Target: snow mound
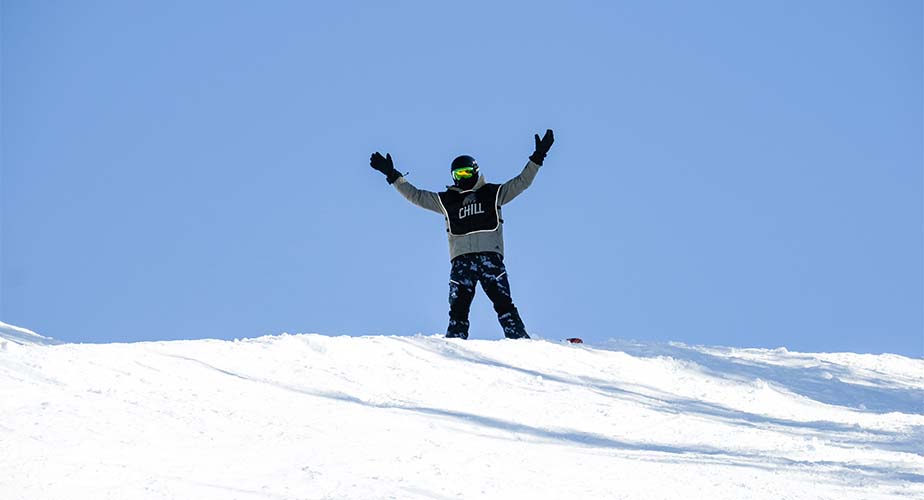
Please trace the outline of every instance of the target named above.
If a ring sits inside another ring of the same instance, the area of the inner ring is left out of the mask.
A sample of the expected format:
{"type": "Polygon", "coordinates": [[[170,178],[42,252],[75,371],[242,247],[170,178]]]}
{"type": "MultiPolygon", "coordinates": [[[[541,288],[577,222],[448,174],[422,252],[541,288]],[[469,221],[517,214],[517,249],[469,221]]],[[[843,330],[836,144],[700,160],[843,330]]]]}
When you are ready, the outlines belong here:
{"type": "Polygon", "coordinates": [[[7,342],[19,345],[50,345],[59,343],[57,340],[40,335],[32,331],[19,327],[0,322],[0,349],[4,348],[4,343],[7,342]]]}
{"type": "Polygon", "coordinates": [[[4,449],[0,499],[104,498],[299,499],[439,498],[555,499],[826,498],[851,499],[924,498],[924,360],[893,356],[794,353],[785,350],[739,349],[616,341],[600,346],[561,344],[537,340],[464,341],[429,337],[330,337],[318,335],[282,335],[235,341],[212,340],[86,345],[30,345],[0,352],[0,449],[4,449]]]}

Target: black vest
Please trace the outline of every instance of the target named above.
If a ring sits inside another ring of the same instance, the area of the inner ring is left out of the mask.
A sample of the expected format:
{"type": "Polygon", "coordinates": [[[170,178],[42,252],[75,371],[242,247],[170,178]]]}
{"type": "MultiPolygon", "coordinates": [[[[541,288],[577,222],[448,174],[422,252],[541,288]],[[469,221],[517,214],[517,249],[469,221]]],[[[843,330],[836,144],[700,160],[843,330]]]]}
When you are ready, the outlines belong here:
{"type": "Polygon", "coordinates": [[[498,211],[498,203],[499,184],[485,184],[477,190],[467,191],[448,190],[438,193],[443,210],[448,220],[450,235],[459,236],[484,231],[493,231],[498,229],[500,222],[498,211]]]}

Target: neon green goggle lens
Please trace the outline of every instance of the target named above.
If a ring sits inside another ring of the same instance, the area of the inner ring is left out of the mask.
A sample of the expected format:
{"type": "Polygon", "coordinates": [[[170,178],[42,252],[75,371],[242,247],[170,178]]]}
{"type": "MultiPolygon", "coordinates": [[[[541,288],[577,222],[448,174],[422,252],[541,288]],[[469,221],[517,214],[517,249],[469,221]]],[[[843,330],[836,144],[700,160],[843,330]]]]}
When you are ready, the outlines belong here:
{"type": "Polygon", "coordinates": [[[468,179],[474,176],[475,172],[474,167],[466,167],[462,168],[456,169],[452,171],[452,175],[455,180],[459,180],[468,179]]]}

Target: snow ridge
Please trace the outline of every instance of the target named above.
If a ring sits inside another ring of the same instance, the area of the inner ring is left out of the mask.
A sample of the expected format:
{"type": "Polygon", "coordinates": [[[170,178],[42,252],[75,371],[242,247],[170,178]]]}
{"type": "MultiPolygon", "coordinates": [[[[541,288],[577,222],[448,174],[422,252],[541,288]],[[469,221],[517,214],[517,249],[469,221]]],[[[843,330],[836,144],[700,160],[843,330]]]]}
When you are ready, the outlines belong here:
{"type": "Polygon", "coordinates": [[[57,340],[40,335],[30,330],[1,322],[0,323],[0,350],[4,347],[5,342],[21,345],[50,345],[59,343],[57,340]]]}
{"type": "Polygon", "coordinates": [[[597,346],[561,344],[544,341],[466,341],[429,337],[338,337],[287,334],[235,341],[212,340],[86,345],[24,345],[0,351],[0,446],[5,473],[0,476],[0,499],[101,498],[304,499],[435,498],[630,498],[667,499],[712,498],[868,499],[924,498],[924,360],[891,355],[822,354],[617,341],[597,346]]]}

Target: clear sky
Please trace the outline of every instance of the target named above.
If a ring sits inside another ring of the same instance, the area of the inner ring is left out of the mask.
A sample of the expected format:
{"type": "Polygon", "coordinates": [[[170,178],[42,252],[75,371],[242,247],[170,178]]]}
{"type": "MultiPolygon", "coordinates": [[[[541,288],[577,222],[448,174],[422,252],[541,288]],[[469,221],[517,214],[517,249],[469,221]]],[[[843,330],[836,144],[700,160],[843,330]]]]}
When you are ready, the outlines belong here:
{"type": "MultiPolygon", "coordinates": [[[[505,208],[506,260],[515,301],[530,332],[551,340],[576,335],[591,341],[618,338],[824,351],[893,352],[921,357],[924,346],[924,207],[922,203],[922,1],[868,1],[376,2],[115,1],[45,2],[2,0],[2,216],[0,319],[67,341],[98,342],[212,337],[233,338],[288,332],[361,335],[445,332],[447,317],[448,250],[442,217],[410,205],[367,165],[372,151],[388,152],[416,186],[438,191],[450,182],[448,163],[459,154],[474,155],[489,181],[502,182],[519,173],[533,149],[533,135],[552,127],[557,139],[533,186],[505,208]]],[[[472,310],[472,338],[503,338],[490,304],[480,289],[472,310]]]]}

